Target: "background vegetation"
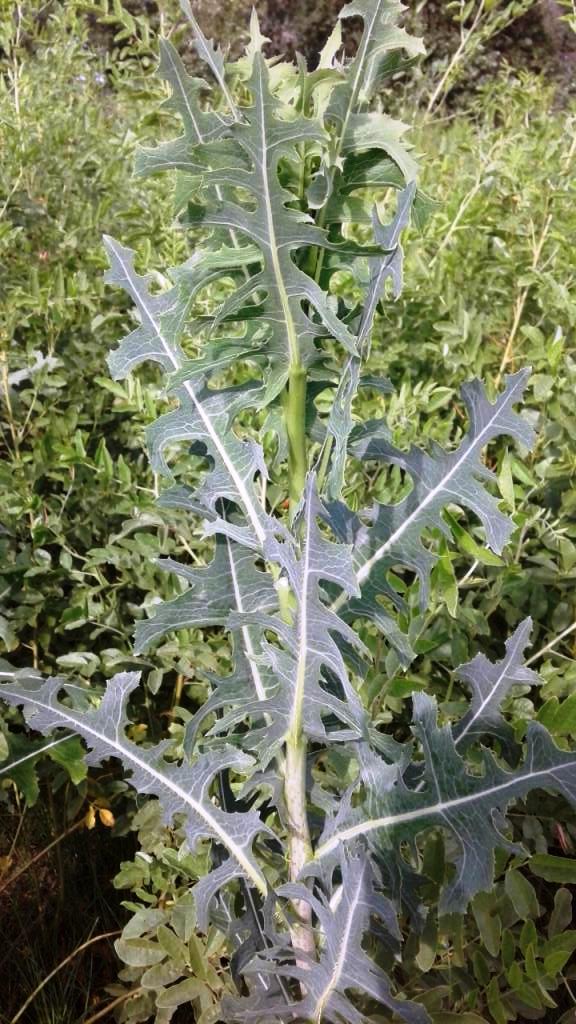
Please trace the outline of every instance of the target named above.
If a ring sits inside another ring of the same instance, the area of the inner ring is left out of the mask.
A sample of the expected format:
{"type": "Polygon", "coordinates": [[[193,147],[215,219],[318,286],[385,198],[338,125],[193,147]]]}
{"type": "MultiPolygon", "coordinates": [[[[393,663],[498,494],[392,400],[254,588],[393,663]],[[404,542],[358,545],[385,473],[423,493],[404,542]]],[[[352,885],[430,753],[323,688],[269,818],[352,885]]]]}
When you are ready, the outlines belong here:
{"type": "MultiPolygon", "coordinates": [[[[130,641],[133,621],[175,585],[151,564],[150,556],[187,553],[202,560],[203,540],[184,531],[178,517],[160,520],[152,502],[158,487],[143,458],[144,426],[155,416],[156,382],[117,384],[108,379],[104,357],[126,321],[118,294],[104,289],[101,234],[109,230],[138,251],[141,262],[169,267],[183,258],[187,242],[170,224],[170,183],[163,178],[140,181],[130,174],[135,142],[157,139],[170,125],[158,108],[164,91],[156,78],[154,32],[179,25],[177,4],[74,3],[5,4],[0,9],[2,162],[0,169],[0,300],[3,310],[0,351],[0,653],[13,665],[88,679],[96,687],[120,668],[139,667],[146,673],[147,695],[138,730],[150,728],[152,706],[179,729],[179,706],[191,710],[222,638],[189,633],[179,643],[168,641],[150,658],[133,658],[130,641]]],[[[437,659],[455,666],[482,648],[499,657],[502,640],[527,613],[535,620],[533,663],[544,679],[536,702],[516,696],[509,710],[520,721],[538,715],[565,746],[576,744],[576,457],[574,268],[576,115],[566,69],[572,66],[570,25],[562,23],[560,43],[531,3],[481,3],[477,5],[417,4],[409,14],[428,33],[431,57],[385,99],[390,110],[416,125],[412,138],[421,157],[422,187],[436,202],[423,233],[412,228],[407,239],[404,295],[378,321],[371,368],[390,377],[396,391],[384,401],[397,444],[424,436],[450,446],[463,428],[458,384],[477,374],[496,386],[504,372],[529,362],[535,371],[525,414],[538,426],[538,446],[530,456],[491,452],[517,528],[503,560],[486,555],[468,524],[453,522],[461,556],[445,554],[435,571],[435,589],[424,622],[413,609],[420,656],[406,681],[391,656],[378,655],[364,695],[384,722],[415,687],[433,689],[446,709],[454,699],[451,676],[438,675],[437,659]]],[[[0,952],[1,1021],[81,1022],[112,1005],[135,1021],[153,1011],[145,991],[127,1001],[149,964],[129,962],[119,983],[112,938],[137,908],[150,910],[131,927],[162,951],[173,972],[187,962],[203,973],[202,1021],[210,1021],[210,993],[219,991],[218,948],[190,946],[186,887],[195,865],[176,859],[179,838],[160,829],[145,805],[139,807],[118,776],[82,772],[75,747],[38,761],[15,711],[0,716],[0,922],[7,937],[0,952]],[[8,765],[26,749],[32,756],[14,773],[8,765]],[[169,930],[187,949],[165,942],[169,930]],[[53,978],[50,973],[88,942],[53,978]],[[137,830],[145,856],[134,854],[137,830]],[[115,891],[109,883],[124,861],[115,891]]],[[[534,851],[563,856],[564,869],[552,879],[510,868],[469,918],[422,937],[411,952],[419,968],[405,990],[436,1011],[438,1024],[453,1018],[440,1007],[457,1004],[463,1022],[512,1020],[510,993],[521,994],[523,1019],[575,1020],[571,882],[576,882],[576,821],[550,798],[545,809],[528,806],[523,821],[525,843],[534,851]],[[541,984],[546,957],[557,955],[560,988],[550,994],[541,984]]],[[[316,47],[339,3],[298,4],[288,24],[270,0],[261,13],[274,47],[316,47]]],[[[223,38],[242,36],[246,3],[199,4],[205,25],[223,38]]],[[[394,494],[403,483],[393,470],[369,481],[377,496],[394,494]]],[[[349,482],[360,503],[367,480],[359,474],[349,482]]],[[[362,419],[376,412],[366,400],[355,412],[362,419]]],[[[177,27],[173,36],[187,53],[185,34],[177,27]]]]}

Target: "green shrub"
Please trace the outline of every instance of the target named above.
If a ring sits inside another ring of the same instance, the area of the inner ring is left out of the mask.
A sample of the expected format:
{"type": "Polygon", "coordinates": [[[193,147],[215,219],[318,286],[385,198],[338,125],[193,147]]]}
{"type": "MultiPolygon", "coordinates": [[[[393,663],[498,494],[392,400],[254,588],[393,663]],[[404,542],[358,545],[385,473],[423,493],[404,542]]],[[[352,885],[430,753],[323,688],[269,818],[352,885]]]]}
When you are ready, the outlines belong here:
{"type": "MultiPolygon", "coordinates": [[[[178,590],[150,562],[157,553],[205,559],[208,544],[175,513],[159,515],[153,501],[158,485],[143,459],[143,427],[157,414],[158,378],[151,371],[141,385],[110,382],[102,374],[103,353],[118,332],[116,305],[102,292],[99,229],[109,229],[137,248],[144,267],[152,249],[164,269],[185,258],[184,238],[166,229],[170,200],[161,179],[142,186],[128,180],[126,168],[134,142],[125,127],[144,116],[147,135],[156,135],[158,88],[147,81],[129,88],[123,72],[105,86],[95,79],[78,95],[70,88],[80,75],[104,73],[108,62],[82,49],[82,37],[62,47],[63,28],[82,23],[58,20],[48,25],[48,49],[20,73],[22,133],[9,158],[26,188],[8,195],[10,345],[5,352],[3,425],[7,457],[3,484],[5,641],[12,661],[44,670],[80,674],[98,693],[103,679],[120,667],[150,668],[145,704],[149,717],[132,734],[151,740],[164,731],[157,713],[183,701],[170,732],[179,750],[185,722],[206,693],[205,670],[216,670],[230,651],[217,629],[167,639],[152,660],[130,653],[130,620],[178,590]],[[45,357],[49,360],[32,375],[13,377],[45,357]]],[[[437,558],[426,614],[419,611],[417,587],[397,578],[407,605],[402,623],[419,657],[405,678],[397,657],[366,626],[362,636],[375,657],[359,692],[376,725],[404,736],[409,719],[408,693],[424,689],[435,694],[446,720],[462,714],[467,704],[452,669],[482,648],[496,660],[504,637],[529,613],[537,622],[537,647],[567,635],[541,662],[545,686],[539,691],[515,690],[504,707],[518,740],[536,715],[566,747],[576,730],[570,697],[575,670],[570,660],[574,567],[573,349],[574,308],[569,274],[571,113],[549,116],[550,95],[537,79],[487,89],[469,120],[423,128],[419,147],[427,152],[422,183],[442,202],[423,238],[412,233],[406,246],[407,288],[397,304],[387,303],[375,332],[368,373],[389,375],[397,391],[384,399],[393,441],[400,446],[424,438],[448,445],[461,438],[463,412],[454,387],[475,373],[492,380],[529,359],[535,369],[535,389],[524,414],[539,430],[534,455],[518,457],[498,442],[490,455],[516,529],[508,555],[488,553],[474,520],[452,512],[446,520],[453,543],[432,536],[437,558]]],[[[514,1011],[529,1016],[550,1005],[570,952],[569,895],[563,888],[554,897],[540,879],[570,880],[570,863],[535,860],[531,882],[522,857],[508,862],[502,855],[493,894],[476,896],[471,915],[429,920],[424,933],[411,932],[396,980],[401,992],[426,1004],[440,1024],[457,1004],[462,1019],[486,1012],[498,1024],[514,1011]]],[[[163,965],[162,986],[201,978],[202,986],[187,985],[209,1021],[225,988],[216,972],[227,947],[216,925],[205,939],[192,936],[194,914],[187,888],[210,864],[179,852],[183,835],[166,831],[148,803],[136,819],[145,856],[124,867],[117,884],[135,889],[122,955],[129,949],[123,981],[139,985],[144,967],[132,961],[137,947],[163,965]]],[[[537,801],[529,797],[515,831],[530,852],[570,850],[575,824],[561,801],[550,802],[557,825],[541,817],[537,801]]],[[[384,503],[405,493],[402,473],[387,466],[369,474],[353,461],[343,494],[353,509],[362,506],[368,493],[384,503]]],[[[431,906],[445,878],[444,845],[433,836],[422,849],[431,906]]],[[[365,393],[354,406],[358,422],[381,415],[383,398],[365,393]]],[[[148,1015],[155,1001],[154,988],[126,1004],[125,1015],[148,1015]]],[[[359,283],[343,271],[333,288],[342,301],[353,298],[359,283]]],[[[281,472],[268,491],[274,502],[286,483],[281,472]]],[[[192,464],[192,479],[201,479],[202,464],[192,464]]]]}
{"type": "Polygon", "coordinates": [[[17,663],[33,663],[42,670],[72,665],[88,677],[128,656],[125,636],[130,620],[128,605],[138,605],[157,577],[148,555],[171,546],[171,540],[156,535],[158,520],[153,511],[154,481],[142,458],[143,424],[154,412],[153,393],[143,394],[139,385],[122,388],[103,377],[103,357],[116,331],[119,311],[111,306],[102,283],[101,227],[121,226],[137,246],[151,232],[168,261],[180,258],[183,242],[165,231],[169,199],[162,181],[143,190],[131,180],[130,166],[134,143],[132,126],[148,116],[147,131],[155,132],[158,88],[141,77],[137,90],[110,74],[108,56],[90,50],[87,24],[72,5],[50,17],[39,35],[33,60],[28,60],[23,45],[14,47],[17,94],[7,81],[2,99],[4,120],[9,126],[1,173],[5,207],[0,240],[4,273],[0,287],[4,313],[2,348],[2,465],[0,469],[2,629],[5,646],[17,663]],[[140,426],[126,419],[136,413],[140,426]]]}

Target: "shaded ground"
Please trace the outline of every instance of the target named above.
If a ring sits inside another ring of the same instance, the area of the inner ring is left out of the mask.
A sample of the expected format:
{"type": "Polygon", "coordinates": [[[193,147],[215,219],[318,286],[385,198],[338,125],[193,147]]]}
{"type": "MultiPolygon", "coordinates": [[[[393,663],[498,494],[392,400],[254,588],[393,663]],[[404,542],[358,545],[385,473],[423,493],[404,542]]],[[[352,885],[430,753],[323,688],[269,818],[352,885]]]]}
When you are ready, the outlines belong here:
{"type": "MultiPolygon", "coordinates": [[[[529,11],[489,39],[482,52],[475,55],[467,67],[465,76],[451,91],[450,101],[457,103],[460,95],[488,77],[496,74],[505,62],[515,68],[538,72],[544,68],[549,75],[569,83],[576,71],[576,36],[558,17],[560,10],[555,0],[538,0],[529,11]]],[[[264,34],[270,39],[269,53],[295,54],[297,48],[310,62],[314,61],[343,5],[342,0],[295,0],[290,5],[277,0],[257,0],[256,7],[264,34]]],[[[427,55],[424,66],[443,60],[453,53],[459,42],[459,27],[453,19],[452,5],[445,0],[428,0],[422,5],[407,3],[406,25],[426,39],[427,55]]],[[[194,8],[207,35],[230,45],[232,54],[239,53],[243,48],[253,0],[195,0],[194,8]]],[[[123,8],[136,17],[145,16],[154,35],[162,25],[169,28],[184,21],[177,0],[123,0],[123,8]]],[[[86,16],[91,26],[93,47],[112,50],[120,26],[111,19],[107,25],[95,14],[88,12],[86,16]]],[[[38,7],[38,24],[43,23],[62,0],[49,0],[38,7]]],[[[348,29],[352,47],[355,33],[353,23],[348,29]]],[[[34,49],[34,38],[29,38],[30,47],[34,49]]]]}
{"type": "MultiPolygon", "coordinates": [[[[48,802],[41,797],[37,804],[25,813],[14,851],[10,848],[21,818],[5,804],[0,806],[0,966],[0,1021],[10,1021],[49,973],[85,942],[100,935],[120,930],[127,914],[120,906],[122,895],[113,888],[111,881],[122,858],[133,856],[133,838],[111,841],[101,825],[89,830],[79,828],[33,862],[63,829],[54,827],[48,802]]],[[[118,965],[111,937],[95,943],[72,959],[38,994],[20,1019],[23,1024],[67,1024],[91,1015],[111,999],[103,989],[117,979],[118,965]]]]}

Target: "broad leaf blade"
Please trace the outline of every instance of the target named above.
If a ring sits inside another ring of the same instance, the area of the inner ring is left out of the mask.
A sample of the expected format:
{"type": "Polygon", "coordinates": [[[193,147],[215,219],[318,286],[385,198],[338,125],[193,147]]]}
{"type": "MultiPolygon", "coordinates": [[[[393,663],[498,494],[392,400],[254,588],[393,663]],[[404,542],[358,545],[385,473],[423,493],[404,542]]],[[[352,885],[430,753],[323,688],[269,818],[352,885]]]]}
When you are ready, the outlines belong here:
{"type": "Polygon", "coordinates": [[[407,126],[379,112],[366,112],[365,108],[382,82],[404,65],[403,53],[411,59],[424,52],[422,41],[410,35],[397,24],[404,7],[396,0],[357,0],[344,6],[339,13],[339,18],[360,17],[363,22],[363,31],[355,56],[348,66],[345,80],[335,85],[325,112],[325,121],[336,133],[335,145],[326,165],[321,167],[317,177],[321,184],[322,200],[316,205],[322,205],[319,221],[325,225],[334,219],[333,208],[338,191],[343,159],[348,155],[353,156],[364,150],[378,150],[385,153],[399,170],[404,181],[410,182],[416,177],[417,165],[403,139],[407,126]]]}
{"type": "Polygon", "coordinates": [[[239,115],[225,79],[225,73],[224,56],[220,48],[204,35],[195,17],[189,0],[180,0],[180,5],[192,28],[196,47],[199,56],[208,65],[226,100],[233,117],[237,119],[239,115]]]}
{"type": "Polygon", "coordinates": [[[228,624],[234,627],[248,623],[259,625],[262,631],[261,648],[266,661],[277,681],[276,692],[261,706],[280,727],[279,738],[299,734],[301,729],[310,738],[321,740],[327,737],[325,716],[333,715],[344,728],[330,732],[331,739],[357,739],[367,734],[367,719],[360,700],[351,683],[339,643],[343,640],[358,650],[363,650],[358,637],[325,603],[322,584],[327,581],[354,593],[356,588],[350,550],[327,539],[319,528],[318,519],[326,514],[317,494],[314,474],[310,473],[298,517],[302,538],[299,552],[279,550],[284,545],[272,539],[267,550],[272,560],[283,560],[289,585],[296,601],[295,621],[289,624],[278,616],[252,615],[232,615],[228,624]],[[265,637],[266,630],[277,634],[279,645],[272,644],[265,637]]]}
{"type": "MultiPolygon", "coordinates": [[[[262,547],[270,521],[261,505],[254,486],[254,477],[262,470],[263,462],[260,450],[252,443],[239,440],[230,427],[233,414],[238,411],[228,394],[202,388],[202,383],[186,381],[175,391],[181,408],[162,417],[149,430],[152,459],[155,469],[160,472],[168,472],[162,449],[169,443],[185,440],[202,444],[213,463],[213,468],[206,478],[198,499],[207,511],[214,511],[217,501],[227,497],[243,510],[249,523],[246,539],[251,546],[262,547]]],[[[188,308],[188,301],[177,287],[155,296],[150,293],[150,279],[136,274],[134,267],[134,253],[108,237],[106,245],[111,265],[106,281],[122,287],[131,295],[139,311],[142,324],[124,339],[108,360],[114,379],[122,379],[137,365],[147,360],[159,362],[166,370],[178,371],[184,361],[179,339],[188,308]]]]}
{"type": "Polygon", "coordinates": [[[411,58],[421,55],[425,52],[423,42],[420,38],[414,37],[398,24],[401,15],[405,8],[398,0],[353,0],[340,9],[339,15],[340,20],[359,16],[363,21],[363,34],[356,54],[351,64],[350,79],[346,90],[353,109],[358,102],[365,103],[371,99],[384,78],[397,71],[405,53],[411,58]]]}
{"type": "Polygon", "coordinates": [[[500,704],[514,685],[533,686],[541,683],[540,676],[524,664],[523,653],[529,641],[532,624],[531,617],[521,622],[514,633],[506,642],[506,652],[503,659],[495,663],[490,662],[483,653],[479,653],[469,662],[460,666],[456,671],[456,677],[468,685],[472,694],[471,705],[464,717],[452,728],[456,746],[464,751],[472,742],[486,735],[494,736],[500,741],[504,750],[511,755],[515,748],[513,730],[500,713],[500,704]]]}
{"type": "Polygon", "coordinates": [[[278,1021],[301,1020],[339,1024],[362,1024],[367,1018],[353,1003],[350,992],[358,992],[411,1024],[425,1024],[430,1020],[424,1008],[414,1003],[397,999],[392,995],[390,981],[384,972],[365,951],[362,945],[365,935],[373,929],[372,919],[377,916],[386,928],[389,941],[399,943],[400,935],[393,907],[377,888],[374,871],[368,858],[360,854],[343,855],[341,866],[341,890],[334,910],[326,898],[312,896],[305,886],[297,884],[283,886],[277,895],[306,900],[311,905],[321,928],[319,961],[305,968],[286,963],[286,954],[281,950],[274,951],[266,957],[263,953],[253,961],[249,971],[263,974],[267,971],[279,976],[297,979],[305,986],[305,997],[290,1007],[264,999],[261,992],[232,1006],[230,1021],[249,1021],[267,1024],[278,1021]]]}
{"type": "Polygon", "coordinates": [[[576,753],[558,750],[545,728],[533,722],[528,728],[526,757],[522,765],[512,772],[502,769],[488,750],[483,753],[481,775],[469,773],[465,762],[456,750],[450,726],[437,727],[435,701],[426,694],[414,694],[414,733],[420,742],[424,758],[423,782],[415,790],[407,788],[397,767],[383,764],[378,786],[367,793],[365,808],[344,809],[349,822],[336,819],[328,825],[324,840],[316,853],[317,860],[333,855],[339,846],[364,838],[377,855],[389,861],[401,856],[399,848],[403,842],[412,843],[418,835],[430,829],[446,829],[456,845],[455,874],[441,893],[440,913],[462,912],[476,893],[492,889],[494,873],[494,851],[498,848],[518,850],[501,832],[508,805],[538,788],[558,793],[576,807],[576,753]]]}
{"type": "MultiPolygon", "coordinates": [[[[495,482],[495,476],[481,458],[485,446],[499,436],[506,435],[531,448],[534,438],[533,428],[512,409],[521,399],[531,371],[523,370],[507,378],[504,392],[492,404],[487,398],[482,384],[476,380],[463,386],[462,391],[470,420],[469,430],[457,448],[449,453],[435,444],[430,453],[414,447],[405,452],[392,446],[384,423],[368,423],[358,431],[358,440],[352,439],[352,452],[360,458],[398,465],[411,477],[413,488],[407,497],[394,506],[375,505],[371,513],[371,522],[367,526],[346,510],[338,507],[330,508],[335,522],[341,523],[341,537],[354,545],[355,567],[362,597],[349,602],[342,596],[336,599],[332,608],[337,611],[346,606],[342,614],[348,619],[365,616],[372,619],[386,634],[390,634],[390,618],[378,599],[384,594],[398,607],[402,607],[401,599],[391,586],[387,574],[391,568],[403,567],[416,573],[420,582],[420,603],[425,608],[428,599],[429,579],[435,556],[423,543],[424,531],[434,528],[449,536],[441,511],[452,503],[474,513],[484,526],[487,545],[499,554],[513,530],[513,523],[499,508],[498,501],[487,489],[486,484],[495,482]]],[[[401,656],[406,657],[406,650],[399,649],[401,656]]],[[[390,641],[397,646],[392,635],[390,641]]]]}
{"type": "Polygon", "coordinates": [[[175,47],[166,38],[159,41],[160,49],[160,62],[157,74],[169,83],[173,93],[164,106],[174,111],[181,117],[185,133],[181,137],[153,148],[141,148],[137,151],[135,169],[137,174],[143,175],[174,168],[193,174],[201,173],[205,167],[195,154],[195,147],[203,143],[220,138],[225,134],[230,120],[215,112],[205,110],[199,101],[199,94],[207,89],[206,81],[189,76],[175,47]]]}
{"type": "Polygon", "coordinates": [[[186,580],[189,588],[176,598],[159,606],[152,619],[136,624],[136,653],[142,653],[167,632],[173,630],[225,625],[232,611],[271,611],[277,606],[277,600],[271,576],[256,569],[254,553],[236,544],[227,537],[218,537],[213,560],[205,567],[188,566],[169,559],[158,560],[160,566],[186,580]]]}
{"type": "MultiPolygon", "coordinates": [[[[401,191],[405,186],[405,176],[395,162],[376,148],[370,150],[346,157],[342,171],[336,177],[335,186],[324,212],[324,223],[328,225],[341,222],[370,223],[372,219],[372,198],[374,191],[381,192],[391,188],[401,191]]],[[[412,211],[412,218],[417,230],[422,231],[430,217],[439,204],[419,188],[415,190],[412,211]]]]}
{"type": "Polygon", "coordinates": [[[257,753],[259,769],[264,768],[277,749],[283,736],[282,723],[272,725],[269,714],[263,714],[262,706],[277,690],[277,683],[262,652],[260,629],[244,622],[255,614],[271,614],[277,609],[278,599],[271,575],[258,570],[253,552],[235,543],[225,535],[217,538],[214,558],[206,568],[189,567],[169,559],[158,562],[162,567],[183,577],[188,584],[188,589],[175,599],[161,604],[151,619],[136,624],[136,654],[145,651],[167,632],[184,628],[202,628],[229,625],[232,615],[245,624],[236,624],[233,633],[233,668],[229,675],[218,677],[208,674],[207,678],[215,689],[187,725],[185,748],[190,753],[196,742],[200,726],[209,716],[218,715],[209,733],[202,736],[202,746],[222,746],[222,735],[227,735],[229,742],[241,741],[242,749],[257,753]],[[235,726],[241,726],[241,733],[235,734],[235,726]]]}
{"type": "MultiPolygon", "coordinates": [[[[296,114],[291,106],[282,103],[271,90],[269,69],[261,53],[255,53],[249,85],[253,104],[241,108],[242,121],[231,126],[227,136],[236,146],[237,155],[230,154],[223,160],[215,150],[213,168],[203,175],[199,187],[205,206],[195,205],[184,222],[226,229],[256,244],[261,251],[262,267],[247,280],[224,305],[217,320],[256,318],[266,323],[268,332],[267,349],[271,366],[266,375],[267,401],[275,398],[285,384],[290,362],[310,366],[320,360],[314,341],[319,336],[331,334],[351,352],[355,351],[354,337],[334,312],[324,293],[315,281],[295,264],[295,251],[315,246],[330,246],[326,233],[313,224],[308,214],[294,208],[295,195],[281,184],[278,172],[280,159],[295,160],[296,146],[323,142],[324,134],[316,121],[296,114]],[[241,188],[250,195],[252,201],[249,206],[227,196],[231,189],[241,188]],[[214,189],[225,190],[217,194],[217,203],[213,199],[214,189]],[[319,321],[310,319],[315,311],[319,321]],[[311,308],[306,313],[303,303],[311,308]]],[[[208,145],[204,157],[209,163],[211,149],[208,145]]]]}
{"type": "Polygon", "coordinates": [[[397,212],[392,222],[386,226],[381,225],[376,212],[373,217],[375,237],[385,250],[385,256],[368,258],[370,280],[359,325],[357,343],[358,354],[349,358],[335,394],[327,426],[327,439],[318,460],[320,465],[331,452],[331,462],[326,484],[326,494],[330,500],[339,500],[342,492],[349,438],[353,428],[352,404],[359,387],[362,362],[369,355],[371,335],[377,305],[382,297],[387,280],[392,279],[393,298],[398,298],[402,288],[403,251],[400,242],[401,231],[408,225],[415,187],[411,184],[399,195],[397,212]]]}
{"type": "Polygon", "coordinates": [[[264,895],[267,890],[266,881],[253,856],[252,843],[257,835],[267,830],[256,813],[227,813],[213,803],[209,792],[213,779],[218,773],[227,769],[243,772],[251,768],[251,758],[231,748],[199,757],[193,765],[179,765],[165,760],[166,742],[153,747],[139,746],[126,737],[126,728],[128,724],[127,701],[139,682],[139,673],[121,673],[111,680],[98,707],[79,711],[62,702],[60,695],[66,684],[60,679],[49,679],[38,686],[29,687],[8,683],[0,685],[0,698],[13,705],[22,706],[29,725],[36,730],[48,735],[61,728],[71,729],[86,741],[89,750],[88,763],[94,764],[111,757],[119,758],[130,775],[130,781],[139,793],[157,797],[161,804],[165,823],[171,825],[174,815],[185,815],[185,834],[192,850],[200,840],[211,839],[228,852],[228,859],[197,884],[198,905],[205,923],[209,902],[215,891],[234,877],[244,876],[264,895]]]}

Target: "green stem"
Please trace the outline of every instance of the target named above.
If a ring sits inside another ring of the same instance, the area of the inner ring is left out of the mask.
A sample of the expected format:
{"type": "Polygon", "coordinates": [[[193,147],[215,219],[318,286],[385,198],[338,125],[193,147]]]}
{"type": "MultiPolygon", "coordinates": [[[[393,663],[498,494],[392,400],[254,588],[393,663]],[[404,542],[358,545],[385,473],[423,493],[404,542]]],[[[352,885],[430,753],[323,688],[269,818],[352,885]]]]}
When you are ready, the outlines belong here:
{"type": "MultiPolygon", "coordinates": [[[[291,882],[297,880],[305,864],[312,859],[313,855],[306,800],[306,761],[307,745],[305,736],[300,732],[298,737],[288,736],[286,747],[285,796],[288,820],[289,873],[291,882]]],[[[293,905],[297,920],[291,930],[294,949],[314,958],[316,953],[310,904],[305,900],[294,900],[293,905]]],[[[307,960],[297,961],[302,966],[307,966],[307,960]]]]}
{"type": "Polygon", "coordinates": [[[305,425],[306,409],[306,369],[299,364],[292,366],[290,370],[284,408],[289,451],[289,494],[291,506],[294,507],[300,500],[304,488],[307,470],[306,431],[305,425]]]}
{"type": "MultiPolygon", "coordinates": [[[[296,881],[306,863],[313,855],[307,809],[306,768],[307,745],[300,718],[295,728],[291,730],[287,738],[284,780],[284,790],[288,821],[288,856],[290,881],[296,881]]],[[[298,362],[293,362],[290,367],[287,388],[284,397],[284,413],[289,451],[289,489],[290,505],[293,510],[300,500],[304,489],[307,469],[306,426],[306,369],[298,362]]],[[[299,966],[307,966],[309,957],[315,957],[315,943],[310,905],[304,900],[294,900],[293,904],[297,922],[291,927],[292,944],[296,952],[296,960],[299,966]],[[299,951],[306,956],[299,959],[299,951]]],[[[292,617],[284,594],[283,615],[292,617]]]]}

